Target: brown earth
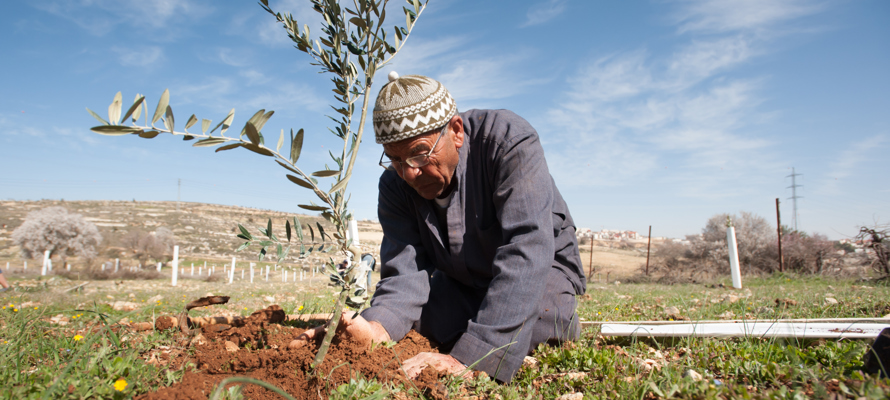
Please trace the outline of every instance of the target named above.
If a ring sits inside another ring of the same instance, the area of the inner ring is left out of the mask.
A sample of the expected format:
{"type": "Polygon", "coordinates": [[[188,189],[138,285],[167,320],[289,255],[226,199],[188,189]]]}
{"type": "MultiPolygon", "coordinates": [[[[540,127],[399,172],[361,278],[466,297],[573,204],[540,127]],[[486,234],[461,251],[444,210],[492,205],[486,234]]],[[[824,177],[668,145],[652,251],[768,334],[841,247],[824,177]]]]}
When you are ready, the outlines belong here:
{"type": "MultiPolygon", "coordinates": [[[[207,399],[218,384],[228,377],[239,376],[251,377],[273,384],[298,399],[324,399],[339,386],[360,377],[381,382],[397,382],[408,388],[417,388],[419,394],[429,397],[441,398],[445,396],[438,371],[425,371],[410,383],[400,368],[401,362],[422,352],[439,352],[427,339],[412,331],[402,340],[391,347],[380,345],[370,351],[334,341],[323,363],[314,372],[310,366],[314,360],[318,342],[299,349],[290,350],[287,345],[306,330],[279,324],[284,318],[280,307],[274,305],[257,312],[233,325],[213,324],[202,327],[200,334],[193,337],[183,336],[180,341],[181,351],[167,351],[164,356],[148,353],[144,355],[148,362],[175,369],[187,366],[181,382],[137,397],[137,399],[207,399]]],[[[246,399],[281,399],[278,394],[257,385],[243,384],[242,393],[246,399]]]]}

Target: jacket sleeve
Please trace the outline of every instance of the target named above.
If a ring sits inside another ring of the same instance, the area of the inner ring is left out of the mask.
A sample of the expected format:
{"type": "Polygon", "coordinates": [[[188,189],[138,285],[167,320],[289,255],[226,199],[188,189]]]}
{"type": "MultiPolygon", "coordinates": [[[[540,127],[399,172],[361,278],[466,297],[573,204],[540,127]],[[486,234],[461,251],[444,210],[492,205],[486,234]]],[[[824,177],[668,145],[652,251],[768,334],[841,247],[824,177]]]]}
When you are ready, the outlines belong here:
{"type": "Polygon", "coordinates": [[[418,223],[410,206],[410,199],[400,190],[397,177],[390,176],[380,180],[378,204],[378,217],[383,228],[383,239],[381,245],[381,279],[378,283],[369,308],[361,313],[366,320],[378,322],[386,329],[392,340],[401,340],[409,331],[415,322],[419,320],[423,306],[427,302],[430,288],[429,279],[431,271],[424,248],[420,242],[418,223]]]}
{"type": "Polygon", "coordinates": [[[492,271],[493,277],[476,318],[470,321],[467,329],[452,349],[451,355],[468,366],[475,363],[474,369],[483,371],[503,382],[509,382],[520,366],[529,349],[534,325],[540,313],[539,307],[554,258],[554,247],[552,206],[553,200],[552,181],[537,134],[526,121],[512,113],[505,117],[506,122],[495,122],[491,129],[508,131],[504,137],[486,152],[486,163],[491,166],[487,172],[492,182],[492,199],[497,218],[502,230],[502,244],[495,250],[492,271]]]}

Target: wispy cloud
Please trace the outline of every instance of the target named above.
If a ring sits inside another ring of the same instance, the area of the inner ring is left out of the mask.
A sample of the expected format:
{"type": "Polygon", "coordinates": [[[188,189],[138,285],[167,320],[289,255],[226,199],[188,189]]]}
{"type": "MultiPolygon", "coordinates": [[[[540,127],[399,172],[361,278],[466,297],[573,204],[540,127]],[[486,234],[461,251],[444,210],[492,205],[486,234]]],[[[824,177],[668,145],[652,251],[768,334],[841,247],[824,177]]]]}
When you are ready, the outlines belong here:
{"type": "Polygon", "coordinates": [[[784,1],[764,0],[681,0],[676,2],[679,6],[674,14],[672,19],[676,24],[679,33],[690,33],[699,32],[706,33],[745,32],[754,33],[761,32],[778,24],[821,11],[827,6],[823,3],[804,0],[788,0],[784,1]]]}
{"type": "Polygon", "coordinates": [[[62,18],[66,19],[95,36],[102,36],[113,30],[116,26],[124,24],[130,26],[158,31],[165,37],[178,30],[177,24],[207,17],[214,9],[212,2],[202,1],[157,0],[150,1],[134,0],[51,0],[31,3],[34,7],[62,18]]]}
{"type": "Polygon", "coordinates": [[[120,47],[116,46],[111,49],[118,55],[118,61],[124,66],[149,67],[154,65],[164,60],[164,56],[162,48],[157,46],[120,47]]]}
{"type": "Polygon", "coordinates": [[[855,142],[851,144],[846,148],[839,152],[829,165],[829,170],[826,174],[826,179],[817,186],[815,192],[821,194],[838,194],[840,185],[844,180],[853,176],[862,168],[865,167],[871,163],[881,159],[881,154],[885,153],[887,143],[890,141],[886,135],[875,135],[855,142]]]}
{"type": "Polygon", "coordinates": [[[525,27],[537,25],[545,23],[555,18],[564,12],[566,8],[566,0],[546,0],[533,5],[528,9],[525,22],[520,27],[525,27]]]}
{"type": "Polygon", "coordinates": [[[777,24],[819,11],[821,6],[795,1],[779,4],[769,1],[704,1],[679,1],[674,18],[678,33],[688,37],[688,41],[662,56],[640,49],[598,57],[580,66],[566,82],[567,89],[561,96],[564,100],[547,112],[545,132],[551,163],[563,167],[550,169],[559,180],[569,185],[592,186],[626,185],[630,182],[646,182],[656,177],[676,183],[677,193],[683,196],[724,196],[742,194],[747,185],[762,185],[773,171],[782,168],[774,140],[754,134],[755,126],[773,115],[758,108],[763,101],[760,92],[766,81],[761,78],[742,78],[732,74],[738,67],[768,51],[769,39],[761,31],[777,24]],[[656,172],[669,168],[670,174],[656,172]]]}

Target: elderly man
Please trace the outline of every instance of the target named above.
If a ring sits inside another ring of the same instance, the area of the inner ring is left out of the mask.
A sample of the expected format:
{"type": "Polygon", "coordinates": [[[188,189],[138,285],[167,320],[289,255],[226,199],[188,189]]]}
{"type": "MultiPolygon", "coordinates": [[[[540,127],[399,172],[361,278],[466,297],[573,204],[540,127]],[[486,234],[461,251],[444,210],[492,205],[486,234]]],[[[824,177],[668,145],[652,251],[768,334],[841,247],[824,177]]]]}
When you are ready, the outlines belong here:
{"type": "MultiPolygon", "coordinates": [[[[527,122],[509,110],[472,110],[458,114],[455,102],[442,84],[425,76],[389,74],[389,82],[379,92],[374,111],[375,140],[385,148],[380,163],[385,169],[380,179],[378,213],[384,236],[381,248],[381,277],[369,307],[358,318],[343,317],[345,337],[362,343],[400,339],[412,328],[442,346],[446,354],[423,353],[403,363],[408,375],[415,375],[428,366],[456,374],[470,366],[502,382],[509,382],[521,365],[524,357],[540,343],[556,343],[577,338],[581,332],[575,308],[575,297],[586,290],[572,217],[549,172],[537,133],[527,122]]],[[[307,337],[315,337],[324,330],[308,331],[307,337]]]]}

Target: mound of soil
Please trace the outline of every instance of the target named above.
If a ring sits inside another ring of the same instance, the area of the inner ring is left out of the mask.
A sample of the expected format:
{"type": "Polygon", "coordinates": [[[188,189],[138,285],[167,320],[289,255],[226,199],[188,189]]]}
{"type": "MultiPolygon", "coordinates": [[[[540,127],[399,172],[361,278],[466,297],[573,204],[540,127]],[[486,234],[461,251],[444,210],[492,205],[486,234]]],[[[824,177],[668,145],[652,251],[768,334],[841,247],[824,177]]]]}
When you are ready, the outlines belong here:
{"type": "MultiPolygon", "coordinates": [[[[183,346],[191,346],[191,351],[176,351],[163,364],[174,368],[191,363],[198,368],[185,373],[181,382],[137,397],[137,399],[207,399],[218,384],[227,377],[245,376],[263,380],[282,389],[297,399],[324,399],[340,385],[361,377],[385,382],[392,381],[403,383],[408,387],[416,387],[427,396],[440,397],[444,394],[438,371],[425,371],[410,384],[400,368],[400,363],[422,352],[439,352],[426,338],[413,331],[391,348],[379,344],[374,350],[357,349],[346,343],[333,342],[324,361],[316,371],[310,367],[317,350],[317,342],[296,350],[288,349],[288,344],[306,330],[279,324],[283,315],[280,306],[273,305],[231,325],[215,324],[203,326],[200,334],[183,341],[183,346]]],[[[246,399],[282,399],[278,394],[256,385],[244,384],[241,391],[246,399]]]]}

